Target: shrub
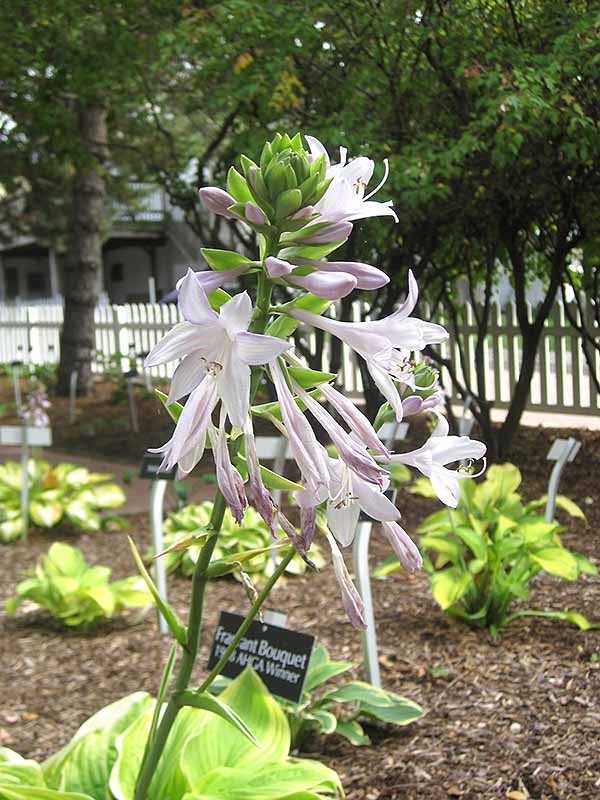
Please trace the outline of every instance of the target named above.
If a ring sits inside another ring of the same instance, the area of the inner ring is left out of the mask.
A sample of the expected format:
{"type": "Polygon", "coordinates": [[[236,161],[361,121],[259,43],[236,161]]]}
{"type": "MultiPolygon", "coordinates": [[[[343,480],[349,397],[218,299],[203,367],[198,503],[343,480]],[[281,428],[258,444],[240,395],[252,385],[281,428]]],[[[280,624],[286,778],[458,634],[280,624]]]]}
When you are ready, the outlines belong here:
{"type": "MultiPolygon", "coordinates": [[[[85,468],[73,464],[63,463],[53,467],[46,461],[31,459],[28,465],[29,497],[29,517],[37,527],[52,528],[65,520],[76,528],[85,531],[98,531],[103,525],[103,520],[98,512],[105,509],[113,509],[122,505],[126,499],[123,490],[114,483],[110,483],[111,475],[91,472],[85,468]]],[[[21,499],[22,467],[13,461],[0,465],[0,542],[8,543],[19,538],[23,533],[23,521],[21,513],[21,499]]]]}
{"type": "Polygon", "coordinates": [[[145,606],[153,602],[142,578],[137,576],[110,583],[111,568],[104,566],[89,567],[81,551],[67,544],[54,542],[46,555],[41,557],[34,570],[34,576],[19,583],[16,590],[16,596],[6,603],[8,613],[13,615],[20,603],[29,600],[48,610],[53,617],[69,627],[88,627],[102,617],[111,617],[126,608],[145,606]]]}
{"type": "MultiPolygon", "coordinates": [[[[527,600],[529,583],[541,571],[562,579],[574,581],[583,573],[596,574],[598,569],[584,556],[570,551],[561,544],[560,534],[563,528],[558,522],[547,523],[539,512],[546,502],[545,496],[525,505],[517,491],[522,480],[517,466],[505,464],[490,466],[485,480],[477,484],[472,481],[462,481],[460,502],[456,510],[444,509],[431,514],[418,529],[425,567],[430,576],[432,596],[445,612],[474,627],[487,627],[494,634],[515,618],[527,615],[552,617],[572,622],[584,630],[592,626],[582,615],[573,611],[540,611],[524,609],[509,613],[515,600],[527,600]]],[[[566,497],[558,496],[556,505],[574,517],[585,518],[578,506],[566,497]]],[[[431,497],[430,483],[418,480],[409,491],[431,497]]],[[[390,559],[377,569],[376,574],[382,576],[399,568],[397,561],[390,559]]]]}
{"type": "MultiPolygon", "coordinates": [[[[224,691],[219,700],[212,698],[212,711],[186,706],[180,710],[150,786],[147,800],[200,800],[225,797],[231,800],[278,800],[282,798],[313,800],[344,796],[337,773],[315,760],[289,758],[290,734],[285,715],[254,672],[248,668],[224,691]],[[240,731],[249,728],[260,743],[260,748],[240,731]]],[[[144,692],[138,692],[111,704],[86,721],[68,744],[42,764],[21,759],[15,752],[5,749],[0,752],[0,798],[14,800],[131,800],[147,737],[153,733],[158,716],[156,702],[144,692]]]]}
{"type": "MultiPolygon", "coordinates": [[[[225,513],[221,533],[214,551],[214,560],[225,559],[237,553],[258,550],[263,551],[244,562],[244,571],[250,574],[259,583],[265,580],[272,572],[273,564],[268,548],[274,543],[267,527],[261,517],[252,507],[248,507],[245,512],[241,527],[237,525],[228,509],[225,513]]],[[[164,545],[166,549],[189,538],[208,524],[213,506],[212,502],[208,501],[200,504],[191,504],[176,512],[170,513],[164,524],[164,545]]],[[[169,573],[179,569],[186,577],[192,574],[201,549],[201,543],[179,550],[173,550],[163,556],[165,568],[169,573]]],[[[303,574],[307,566],[300,556],[294,556],[286,571],[291,574],[303,574]]],[[[318,546],[314,543],[309,554],[317,567],[323,566],[324,561],[318,546]]],[[[152,557],[152,553],[148,552],[147,557],[152,557]]],[[[239,578],[237,570],[234,575],[239,578]]]]}

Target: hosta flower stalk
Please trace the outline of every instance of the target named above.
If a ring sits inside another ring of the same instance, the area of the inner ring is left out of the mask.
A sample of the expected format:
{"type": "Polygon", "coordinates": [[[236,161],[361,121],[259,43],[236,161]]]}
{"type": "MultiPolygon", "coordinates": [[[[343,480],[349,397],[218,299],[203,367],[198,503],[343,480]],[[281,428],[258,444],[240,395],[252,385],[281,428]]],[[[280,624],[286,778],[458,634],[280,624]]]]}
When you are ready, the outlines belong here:
{"type": "MultiPolygon", "coordinates": [[[[333,164],[326,149],[316,138],[277,134],[254,159],[242,154],[239,164],[228,171],[226,187],[203,187],[199,196],[208,212],[229,218],[257,236],[257,250],[250,255],[228,250],[203,249],[202,254],[210,269],[189,270],[178,286],[179,307],[183,320],[150,350],[146,367],[177,361],[166,403],[176,422],[172,437],[160,449],[165,469],[176,465],[184,476],[211,450],[219,487],[194,572],[187,628],[173,622],[173,634],[182,648],[178,675],[157,727],[147,744],[134,800],[146,800],[150,782],[175,718],[187,699],[203,697],[297,549],[309,566],[314,539],[326,537],[331,553],[331,565],[347,616],[354,627],[365,627],[364,606],[345,564],[342,549],[352,543],[360,511],[382,523],[382,533],[409,572],[421,567],[419,550],[399,524],[400,512],[387,496],[389,463],[404,462],[430,477],[442,502],[454,503],[458,481],[471,473],[449,469],[452,460],[481,458],[484,446],[465,437],[450,437],[441,419],[432,438],[411,453],[391,453],[378,435],[378,421],[370,421],[341,388],[332,386],[332,375],[307,369],[289,337],[299,322],[339,338],[362,358],[386,401],[376,420],[433,410],[440,399],[436,372],[414,362],[414,353],[448,338],[443,327],[413,316],[418,299],[417,280],[409,273],[407,299],[386,319],[347,323],[323,313],[329,304],[358,290],[369,291],[385,285],[390,278],[373,264],[335,259],[335,252],[351,237],[355,221],[375,216],[398,219],[390,201],[376,199],[387,180],[390,166],[386,160],[382,179],[372,188],[375,163],[362,155],[350,160],[344,147],[333,164]],[[284,555],[218,664],[194,693],[188,689],[198,650],[206,584],[226,505],[239,524],[249,504],[261,515],[284,555]],[[276,431],[284,436],[300,477],[295,483],[264,469],[256,447],[253,416],[272,421],[276,431]],[[222,287],[242,276],[249,289],[229,297],[222,287]],[[272,307],[273,292],[295,292],[293,301],[272,307]],[[271,488],[283,489],[283,499],[276,503],[271,488]],[[301,525],[298,531],[292,522],[295,511],[301,525]],[[259,393],[278,398],[267,404],[259,393]]],[[[165,607],[165,618],[178,619],[165,607]]]]}

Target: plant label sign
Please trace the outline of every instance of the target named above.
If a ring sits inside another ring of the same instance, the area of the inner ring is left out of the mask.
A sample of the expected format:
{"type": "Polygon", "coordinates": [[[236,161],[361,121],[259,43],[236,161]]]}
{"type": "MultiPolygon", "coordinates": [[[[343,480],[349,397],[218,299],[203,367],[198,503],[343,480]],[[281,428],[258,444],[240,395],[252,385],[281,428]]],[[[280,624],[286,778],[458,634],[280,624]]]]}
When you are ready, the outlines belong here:
{"type": "Polygon", "coordinates": [[[167,480],[171,481],[175,480],[177,471],[177,464],[168,472],[158,471],[163,458],[161,454],[157,454],[146,452],[143,457],[139,477],[151,480],[167,480]]]}
{"type": "Polygon", "coordinates": [[[52,445],[52,433],[51,428],[42,427],[8,426],[0,426],[0,444],[13,446],[26,444],[30,446],[41,447],[47,447],[52,445]]]}
{"type": "MultiPolygon", "coordinates": [[[[273,694],[293,702],[300,702],[314,640],[313,636],[292,631],[275,625],[253,621],[221,672],[227,677],[234,678],[241,673],[246,666],[250,664],[273,694]]],[[[214,667],[235,635],[244,618],[240,615],[227,612],[221,612],[214,638],[208,665],[209,669],[214,667]]]]}

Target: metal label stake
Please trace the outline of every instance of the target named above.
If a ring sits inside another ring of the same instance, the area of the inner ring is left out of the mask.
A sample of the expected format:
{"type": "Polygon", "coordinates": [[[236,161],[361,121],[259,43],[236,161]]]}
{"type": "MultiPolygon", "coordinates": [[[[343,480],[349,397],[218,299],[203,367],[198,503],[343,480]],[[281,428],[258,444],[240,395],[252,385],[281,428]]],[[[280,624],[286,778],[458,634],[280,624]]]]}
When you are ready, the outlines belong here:
{"type": "Polygon", "coordinates": [[[560,479],[564,468],[566,464],[572,462],[578,453],[581,446],[581,442],[572,437],[566,440],[558,439],[554,441],[547,456],[547,460],[555,461],[550,477],[548,485],[547,500],[545,512],[545,521],[549,523],[553,522],[556,508],[556,501],[560,479]]]}
{"type": "MultiPolygon", "coordinates": [[[[366,678],[375,688],[381,688],[381,682],[378,658],[378,654],[369,565],[369,544],[374,521],[364,517],[359,520],[353,544],[353,562],[357,588],[364,605],[364,612],[367,628],[361,632],[363,651],[363,662],[366,678]]],[[[384,424],[379,431],[379,436],[391,451],[396,441],[404,440],[407,436],[409,427],[408,423],[404,422],[399,423],[394,422],[384,424]]],[[[391,500],[395,502],[397,490],[393,490],[391,500]]]]}
{"type": "MultiPolygon", "coordinates": [[[[146,452],[143,457],[140,472],[140,478],[152,480],[152,486],[150,494],[150,518],[154,556],[164,551],[163,533],[164,499],[168,481],[176,480],[177,466],[167,473],[158,471],[162,459],[162,455],[146,452]]],[[[165,566],[162,558],[154,558],[152,567],[156,586],[162,599],[167,603],[167,586],[165,566]]],[[[157,610],[159,630],[161,634],[165,634],[169,631],[167,624],[161,613],[157,610]]]]}
{"type": "Polygon", "coordinates": [[[70,375],[69,386],[69,421],[72,425],[75,421],[76,413],[76,398],[78,382],[78,370],[73,370],[70,375]]]}
{"type": "Polygon", "coordinates": [[[20,369],[23,365],[23,362],[19,360],[14,360],[11,364],[12,368],[13,386],[16,410],[17,415],[21,417],[22,409],[22,399],[20,385],[20,369]]]}

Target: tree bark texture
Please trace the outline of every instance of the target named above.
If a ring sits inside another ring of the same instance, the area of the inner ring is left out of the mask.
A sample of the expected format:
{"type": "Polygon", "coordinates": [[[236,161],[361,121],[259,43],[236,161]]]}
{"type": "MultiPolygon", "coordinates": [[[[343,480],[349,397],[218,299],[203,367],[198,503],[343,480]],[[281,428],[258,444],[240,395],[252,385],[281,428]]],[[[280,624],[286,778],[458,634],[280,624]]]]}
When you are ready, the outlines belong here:
{"type": "Polygon", "coordinates": [[[78,108],[78,127],[82,151],[81,161],[77,164],[73,181],[71,222],[65,286],[65,298],[64,321],[60,339],[60,362],[58,372],[57,390],[60,395],[68,395],[72,371],[78,371],[78,394],[90,394],[92,378],[91,366],[95,344],[95,330],[94,313],[98,301],[102,261],[102,235],[101,230],[105,198],[105,182],[103,176],[103,166],[108,157],[107,117],[108,108],[99,102],[78,108]]]}

